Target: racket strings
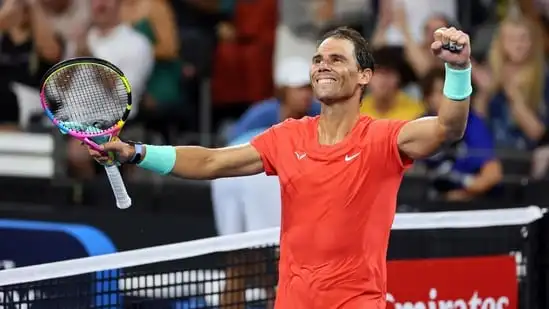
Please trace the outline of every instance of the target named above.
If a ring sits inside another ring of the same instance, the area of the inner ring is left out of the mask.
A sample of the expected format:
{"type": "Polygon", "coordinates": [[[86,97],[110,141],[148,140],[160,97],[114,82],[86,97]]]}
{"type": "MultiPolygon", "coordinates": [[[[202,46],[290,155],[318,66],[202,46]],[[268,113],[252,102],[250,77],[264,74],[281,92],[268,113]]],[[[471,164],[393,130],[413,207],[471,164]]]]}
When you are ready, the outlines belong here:
{"type": "Polygon", "coordinates": [[[55,73],[46,84],[44,90],[49,109],[57,120],[78,125],[69,129],[88,132],[91,126],[96,133],[107,130],[115,125],[124,115],[128,101],[127,91],[119,75],[109,68],[96,64],[91,63],[63,68],[55,73]]]}

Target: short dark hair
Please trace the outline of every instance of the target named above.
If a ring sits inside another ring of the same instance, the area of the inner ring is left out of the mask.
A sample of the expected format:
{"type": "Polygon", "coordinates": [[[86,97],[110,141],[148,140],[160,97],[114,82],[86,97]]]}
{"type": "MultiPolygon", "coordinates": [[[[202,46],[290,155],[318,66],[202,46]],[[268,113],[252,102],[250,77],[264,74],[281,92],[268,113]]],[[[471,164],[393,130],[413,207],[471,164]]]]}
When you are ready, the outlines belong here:
{"type": "Polygon", "coordinates": [[[424,98],[425,98],[429,96],[433,93],[436,81],[439,80],[443,80],[444,82],[445,77],[445,73],[444,69],[440,68],[432,68],[420,81],[420,85],[423,97],[424,98]]]}
{"type": "Polygon", "coordinates": [[[317,45],[317,47],[328,38],[334,38],[347,40],[353,43],[356,60],[361,70],[370,69],[373,71],[375,70],[374,66],[375,64],[373,55],[368,43],[366,39],[357,31],[351,28],[345,27],[339,27],[325,33],[320,40],[317,45]]]}

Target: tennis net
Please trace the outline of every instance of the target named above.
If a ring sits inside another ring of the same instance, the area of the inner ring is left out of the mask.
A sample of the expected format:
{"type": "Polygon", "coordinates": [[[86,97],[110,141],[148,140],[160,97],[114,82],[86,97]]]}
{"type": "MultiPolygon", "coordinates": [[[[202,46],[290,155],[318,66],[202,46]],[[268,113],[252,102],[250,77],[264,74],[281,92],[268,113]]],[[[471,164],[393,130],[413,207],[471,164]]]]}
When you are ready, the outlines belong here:
{"type": "MultiPolygon", "coordinates": [[[[233,235],[224,236],[84,258],[4,270],[0,271],[0,309],[152,308],[157,309],[241,308],[245,309],[266,308],[272,306],[276,290],[279,229],[269,229],[233,235]]],[[[389,259],[400,261],[464,257],[474,257],[513,256],[512,271],[515,275],[510,283],[519,291],[520,308],[531,308],[539,300],[535,290],[538,283],[530,274],[535,266],[533,256],[535,249],[530,240],[536,236],[534,225],[543,217],[541,208],[533,207],[499,210],[398,214],[395,218],[388,255],[389,259]]],[[[441,295],[443,287],[439,281],[426,290],[426,301],[433,298],[433,289],[441,295]]],[[[391,282],[391,269],[389,266],[389,286],[390,300],[395,304],[398,290],[391,282]]],[[[418,278],[406,278],[403,271],[398,281],[418,283],[418,278]]],[[[472,279],[470,283],[472,291],[483,290],[472,279]]],[[[501,276],[486,284],[490,286],[507,279],[501,276]]],[[[493,296],[504,302],[514,296],[493,296]]],[[[452,290],[456,290],[456,279],[452,279],[452,290]]],[[[398,301],[405,302],[404,295],[400,293],[398,301]]]]}

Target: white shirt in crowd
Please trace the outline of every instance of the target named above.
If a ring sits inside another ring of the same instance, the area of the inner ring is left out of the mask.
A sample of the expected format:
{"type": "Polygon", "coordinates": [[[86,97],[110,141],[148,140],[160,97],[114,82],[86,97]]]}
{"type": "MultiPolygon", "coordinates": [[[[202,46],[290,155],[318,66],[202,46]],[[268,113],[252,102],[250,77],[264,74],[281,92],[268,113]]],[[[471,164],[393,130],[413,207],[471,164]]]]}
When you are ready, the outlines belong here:
{"type": "MultiPolygon", "coordinates": [[[[394,0],[395,5],[404,5],[406,9],[406,14],[408,21],[409,27],[414,38],[420,43],[423,39],[423,33],[424,25],[431,16],[438,14],[442,14],[448,17],[452,20],[456,20],[457,14],[457,5],[455,0],[394,0]]],[[[403,37],[399,30],[392,25],[388,30],[386,35],[387,43],[394,46],[403,45],[403,37]]]]}
{"type": "Polygon", "coordinates": [[[139,101],[146,89],[146,85],[154,64],[154,51],[152,46],[148,39],[128,25],[122,23],[105,35],[100,34],[97,29],[92,28],[88,34],[87,40],[90,51],[94,57],[100,58],[109,61],[119,68],[125,75],[128,79],[132,88],[132,98],[133,104],[131,117],[135,117],[139,101]]]}

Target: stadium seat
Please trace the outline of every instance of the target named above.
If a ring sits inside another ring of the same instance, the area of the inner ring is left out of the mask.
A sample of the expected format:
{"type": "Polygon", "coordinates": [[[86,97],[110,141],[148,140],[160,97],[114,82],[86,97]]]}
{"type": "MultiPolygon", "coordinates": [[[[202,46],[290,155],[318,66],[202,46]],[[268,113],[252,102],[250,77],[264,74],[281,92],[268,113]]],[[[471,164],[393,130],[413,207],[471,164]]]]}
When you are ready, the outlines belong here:
{"type": "Polygon", "coordinates": [[[50,134],[42,134],[18,132],[0,132],[0,176],[28,177],[33,178],[53,178],[55,171],[55,165],[53,153],[54,151],[54,140],[50,134]]]}

